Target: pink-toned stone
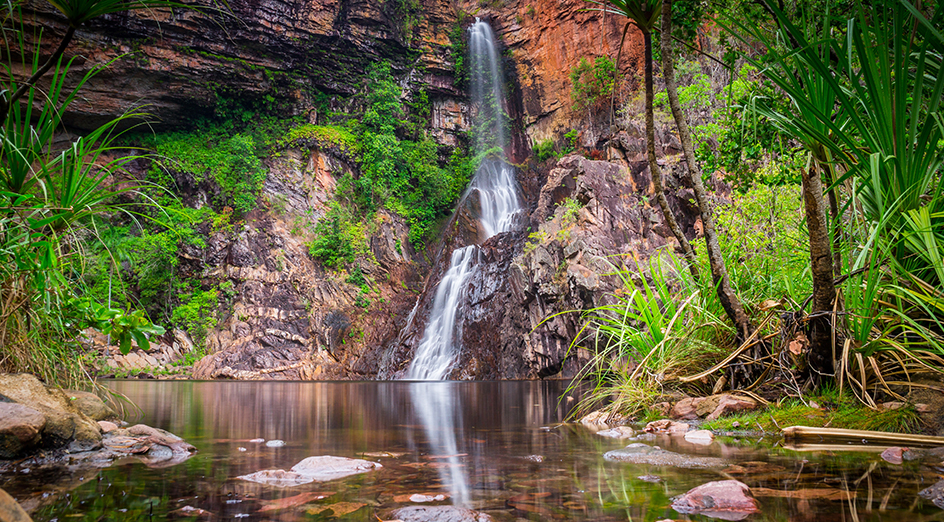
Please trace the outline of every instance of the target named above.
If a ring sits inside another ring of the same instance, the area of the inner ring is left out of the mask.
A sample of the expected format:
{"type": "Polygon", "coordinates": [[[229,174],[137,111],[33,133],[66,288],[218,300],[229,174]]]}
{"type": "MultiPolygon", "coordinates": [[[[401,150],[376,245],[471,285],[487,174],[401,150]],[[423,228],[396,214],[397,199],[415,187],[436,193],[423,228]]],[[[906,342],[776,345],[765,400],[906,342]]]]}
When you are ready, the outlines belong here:
{"type": "Polygon", "coordinates": [[[748,485],[736,480],[723,480],[710,482],[697,487],[674,499],[671,507],[681,514],[699,514],[725,520],[742,520],[759,510],[756,500],[752,497],[748,485]]]}
{"type": "Polygon", "coordinates": [[[672,405],[668,402],[661,402],[655,404],[650,407],[650,410],[660,414],[662,416],[668,416],[672,409],[672,405]]]}
{"type": "Polygon", "coordinates": [[[666,419],[649,422],[644,429],[645,432],[651,433],[660,432],[658,433],[681,434],[685,433],[689,430],[690,425],[686,423],[682,423],[666,419]]]}
{"type": "Polygon", "coordinates": [[[696,411],[697,405],[705,400],[702,398],[686,398],[679,401],[674,405],[670,414],[670,417],[674,419],[685,420],[693,420],[698,418],[698,415],[696,411]]]}
{"type": "Polygon", "coordinates": [[[749,398],[734,395],[725,394],[720,399],[717,407],[706,418],[706,420],[715,420],[723,415],[739,411],[754,410],[757,406],[757,402],[749,398]]]}
{"type": "Polygon", "coordinates": [[[892,464],[902,464],[904,457],[905,452],[908,451],[908,448],[896,447],[890,447],[883,451],[881,455],[882,459],[892,464]]]}
{"type": "Polygon", "coordinates": [[[38,411],[22,404],[2,402],[0,406],[0,458],[13,458],[23,451],[30,448],[40,441],[40,434],[47,422],[46,417],[38,411]]]}
{"type": "Polygon", "coordinates": [[[102,433],[108,433],[119,428],[115,423],[108,421],[97,421],[102,430],[102,433]]]}

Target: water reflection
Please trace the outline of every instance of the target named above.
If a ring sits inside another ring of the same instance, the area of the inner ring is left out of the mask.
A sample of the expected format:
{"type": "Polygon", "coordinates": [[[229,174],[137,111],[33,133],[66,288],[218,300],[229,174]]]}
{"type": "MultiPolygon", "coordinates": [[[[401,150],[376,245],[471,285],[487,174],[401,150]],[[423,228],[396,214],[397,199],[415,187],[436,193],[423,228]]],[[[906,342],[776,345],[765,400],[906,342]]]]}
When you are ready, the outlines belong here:
{"type": "Polygon", "coordinates": [[[453,504],[464,507],[469,505],[470,498],[468,477],[460,461],[461,451],[457,443],[457,437],[463,430],[460,412],[464,409],[459,396],[455,392],[456,382],[416,382],[410,384],[410,394],[415,413],[423,426],[430,453],[441,458],[447,465],[438,469],[440,479],[449,489],[453,504]]]}
{"type": "Polygon", "coordinates": [[[115,462],[107,469],[52,473],[23,470],[0,476],[2,487],[27,506],[35,521],[66,520],[110,521],[165,520],[186,506],[211,512],[213,520],[303,521],[308,520],[391,520],[397,508],[416,504],[414,494],[451,496],[440,504],[451,503],[484,512],[499,522],[522,520],[582,520],[605,521],[687,519],[672,510],[670,498],[708,481],[734,477],[751,486],[763,512],[751,517],[753,521],[875,520],[904,521],[940,520],[940,510],[916,494],[939,479],[937,468],[913,462],[893,467],[871,453],[798,453],[773,446],[775,441],[717,440],[709,446],[693,445],[678,437],[658,437],[646,442],[676,452],[723,459],[731,466],[721,469],[686,469],[605,462],[602,455],[628,443],[599,437],[580,425],[558,423],[566,413],[558,398],[563,384],[546,382],[316,383],[208,382],[124,382],[111,383],[141,406],[143,422],[181,434],[200,449],[192,459],[167,469],[151,469],[138,462],[115,462]],[[328,482],[280,488],[239,480],[239,476],[266,469],[287,469],[308,456],[361,457],[382,463],[383,469],[328,482]],[[250,441],[258,437],[285,440],[285,447],[273,448],[250,441]]]}

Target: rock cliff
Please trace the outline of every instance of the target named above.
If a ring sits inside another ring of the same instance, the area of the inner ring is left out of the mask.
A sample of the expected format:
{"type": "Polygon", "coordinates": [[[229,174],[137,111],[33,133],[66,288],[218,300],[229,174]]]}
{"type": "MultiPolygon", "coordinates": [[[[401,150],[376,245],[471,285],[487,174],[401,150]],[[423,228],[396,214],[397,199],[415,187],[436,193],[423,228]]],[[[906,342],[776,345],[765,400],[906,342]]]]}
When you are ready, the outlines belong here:
{"type": "MultiPolygon", "coordinates": [[[[73,53],[78,72],[112,60],[111,66],[88,83],[69,120],[71,127],[84,130],[142,104],[166,127],[186,125],[195,116],[221,110],[234,101],[290,116],[305,115],[314,123],[320,110],[358,113],[365,72],[371,63],[388,60],[408,99],[423,89],[431,101],[427,133],[447,149],[463,140],[472,116],[465,93],[456,85],[454,45],[469,12],[490,20],[502,42],[513,129],[512,161],[526,162],[532,143],[578,129],[584,146],[597,147],[610,163],[569,156],[556,166],[528,167],[518,174],[529,212],[520,232],[501,234],[484,243],[461,327],[464,351],[456,378],[532,378],[573,373],[580,363],[579,356],[564,360],[581,321],[578,314],[552,315],[599,305],[616,283],[611,271],[624,255],[648,253],[671,242],[658,214],[647,202],[651,189],[640,131],[631,125],[607,143],[610,127],[605,108],[578,114],[572,107],[569,72],[583,57],[615,56],[624,20],[589,10],[585,0],[513,0],[489,3],[441,0],[375,2],[367,0],[230,0],[231,13],[163,9],[105,16],[79,31],[73,53]]],[[[406,222],[392,213],[380,212],[369,238],[372,261],[358,263],[372,282],[370,303],[339,273],[325,270],[307,252],[308,226],[323,215],[340,176],[357,168],[348,158],[318,147],[295,145],[268,160],[262,205],[229,230],[212,232],[205,248],[184,250],[179,275],[211,282],[231,281],[234,290],[220,324],[206,339],[212,354],[193,368],[197,378],[360,378],[397,375],[409,359],[431,296],[421,290],[435,288],[454,245],[472,243],[477,230],[464,207],[442,243],[419,253],[408,247],[406,222]],[[415,314],[418,325],[398,340],[401,330],[415,314]]],[[[635,86],[642,64],[641,37],[632,29],[621,60],[624,96],[635,86]]],[[[50,8],[35,7],[30,20],[46,29],[44,45],[52,46],[65,26],[50,8]]],[[[670,198],[689,232],[697,228],[686,190],[676,183],[670,198]]],[[[177,179],[193,193],[180,195],[193,204],[208,200],[203,188],[177,179]]],[[[672,135],[662,131],[659,144],[667,155],[678,151],[672,135]]]]}

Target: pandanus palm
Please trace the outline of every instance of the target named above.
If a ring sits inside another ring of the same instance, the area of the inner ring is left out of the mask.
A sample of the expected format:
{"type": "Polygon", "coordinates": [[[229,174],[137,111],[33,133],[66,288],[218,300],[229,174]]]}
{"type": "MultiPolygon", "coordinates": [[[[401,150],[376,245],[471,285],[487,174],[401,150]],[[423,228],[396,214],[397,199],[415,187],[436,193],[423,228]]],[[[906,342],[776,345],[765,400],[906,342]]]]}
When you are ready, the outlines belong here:
{"type": "Polygon", "coordinates": [[[694,156],[694,151],[686,118],[681,111],[675,86],[672,58],[671,33],[671,0],[611,0],[599,8],[605,12],[626,17],[627,21],[623,31],[616,62],[618,71],[619,60],[629,27],[634,24],[643,33],[645,58],[645,110],[648,160],[658,201],[668,224],[681,245],[693,276],[699,280],[693,249],[678,226],[665,198],[662,174],[656,159],[654,139],[652,35],[661,16],[663,25],[663,70],[666,80],[669,98],[685,152],[686,160],[702,219],[712,277],[719,299],[728,317],[736,327],[738,340],[745,343],[753,334],[754,328],[732,288],[720,249],[706,192],[694,156]]]}

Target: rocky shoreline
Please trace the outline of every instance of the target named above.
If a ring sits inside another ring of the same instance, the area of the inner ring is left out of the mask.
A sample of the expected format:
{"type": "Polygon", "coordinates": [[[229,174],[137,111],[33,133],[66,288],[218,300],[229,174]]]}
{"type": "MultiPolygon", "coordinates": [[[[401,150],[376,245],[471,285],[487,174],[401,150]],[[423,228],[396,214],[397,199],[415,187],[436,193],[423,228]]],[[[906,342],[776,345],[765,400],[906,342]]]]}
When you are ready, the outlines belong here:
{"type": "Polygon", "coordinates": [[[171,433],[142,424],[130,425],[120,420],[117,413],[96,395],[92,393],[46,386],[34,376],[27,374],[0,374],[0,473],[15,471],[27,473],[33,470],[61,467],[73,469],[86,466],[99,467],[119,458],[134,457],[149,466],[166,466],[176,464],[188,458],[196,451],[194,447],[171,433]]]}

